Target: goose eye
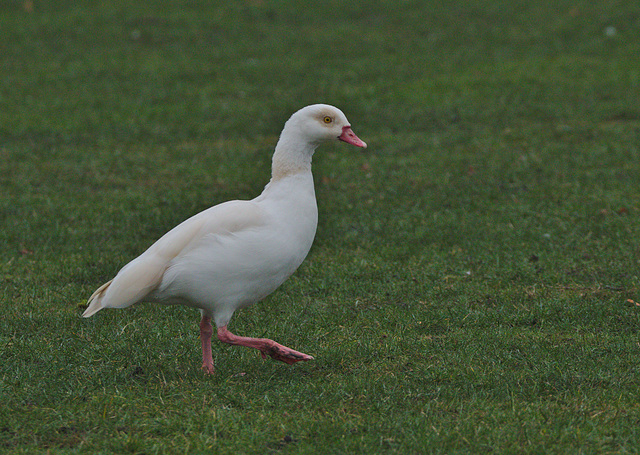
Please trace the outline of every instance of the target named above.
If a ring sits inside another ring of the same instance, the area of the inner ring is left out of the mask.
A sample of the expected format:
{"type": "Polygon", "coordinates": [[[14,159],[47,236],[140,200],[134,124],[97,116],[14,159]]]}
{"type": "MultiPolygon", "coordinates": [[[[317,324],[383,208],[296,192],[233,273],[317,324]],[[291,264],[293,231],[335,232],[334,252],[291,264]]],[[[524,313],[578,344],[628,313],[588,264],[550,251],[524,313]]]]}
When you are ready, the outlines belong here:
{"type": "Polygon", "coordinates": [[[332,118],[329,116],[325,116],[323,119],[324,123],[327,124],[331,123],[332,122],[332,118]]]}

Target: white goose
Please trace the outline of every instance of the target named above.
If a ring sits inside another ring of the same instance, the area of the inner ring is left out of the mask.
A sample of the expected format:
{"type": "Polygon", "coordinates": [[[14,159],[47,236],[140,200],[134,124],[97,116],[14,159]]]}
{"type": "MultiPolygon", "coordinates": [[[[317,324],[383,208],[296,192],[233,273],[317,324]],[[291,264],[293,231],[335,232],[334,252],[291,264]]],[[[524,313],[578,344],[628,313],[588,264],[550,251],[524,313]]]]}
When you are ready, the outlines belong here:
{"type": "Polygon", "coordinates": [[[214,372],[211,348],[212,327],[211,318],[216,322],[218,339],[222,342],[259,349],[263,358],[267,355],[290,364],[303,360],[313,360],[312,356],[296,351],[271,340],[237,336],[226,328],[236,310],[253,304],[270,294],[296,270],[309,252],[317,228],[317,210],[311,166],[313,152],[322,142],[338,139],[365,149],[366,144],[355,135],[342,111],[333,106],[318,104],[302,108],[291,116],[285,125],[275,149],[272,162],[272,178],[259,196],[249,201],[229,201],[210,208],[186,220],[159,239],[147,250],[120,270],[115,278],[98,288],[89,299],[84,317],[89,317],[104,308],[125,308],[141,301],[191,306],[202,310],[200,329],[203,361],[202,368],[208,375],[214,372]]]}

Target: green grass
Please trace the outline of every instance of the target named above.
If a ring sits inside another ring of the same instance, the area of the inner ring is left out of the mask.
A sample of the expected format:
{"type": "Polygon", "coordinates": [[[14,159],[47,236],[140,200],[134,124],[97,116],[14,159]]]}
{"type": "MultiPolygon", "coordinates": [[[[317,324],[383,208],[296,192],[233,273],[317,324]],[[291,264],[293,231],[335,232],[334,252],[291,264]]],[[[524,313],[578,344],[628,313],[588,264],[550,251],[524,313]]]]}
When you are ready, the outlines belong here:
{"type": "Polygon", "coordinates": [[[640,444],[640,339],[640,121],[639,6],[634,2],[541,1],[319,2],[306,4],[255,0],[238,2],[11,2],[0,5],[0,353],[0,453],[151,453],[636,453],[640,444]],[[313,160],[321,222],[313,249],[297,273],[267,300],[237,313],[230,326],[237,334],[268,337],[315,356],[316,361],[292,366],[263,360],[252,350],[213,344],[217,375],[208,378],[199,371],[198,313],[191,309],[146,305],[79,318],[88,295],[167,230],[204,208],[229,199],[255,197],[269,179],[271,152],[284,122],[294,110],[319,101],[343,108],[358,135],[370,145],[364,153],[340,143],[321,147],[313,160]]]}

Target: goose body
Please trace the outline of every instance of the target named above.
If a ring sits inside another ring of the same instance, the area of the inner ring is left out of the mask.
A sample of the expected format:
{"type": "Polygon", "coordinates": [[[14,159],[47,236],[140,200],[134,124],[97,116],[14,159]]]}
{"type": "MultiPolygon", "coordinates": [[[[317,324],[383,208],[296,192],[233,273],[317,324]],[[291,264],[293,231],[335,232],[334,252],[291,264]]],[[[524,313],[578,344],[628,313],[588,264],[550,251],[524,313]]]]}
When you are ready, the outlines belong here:
{"type": "Polygon", "coordinates": [[[259,349],[262,354],[289,363],[313,358],[267,339],[239,337],[228,331],[227,325],[236,310],[258,302],[276,289],[300,266],[309,251],[315,235],[318,217],[311,166],[311,158],[317,146],[328,140],[339,139],[360,147],[367,147],[353,132],[343,112],[331,105],[310,105],[295,113],[286,123],[273,155],[272,178],[259,196],[249,201],[229,201],[200,212],[169,231],[138,257],[123,267],[114,278],[97,289],[89,299],[89,306],[83,314],[86,318],[105,308],[125,308],[141,301],[189,306],[202,310],[202,319],[200,324],[203,355],[203,368],[208,374],[214,371],[210,343],[213,332],[210,321],[214,319],[220,341],[259,349]]]}

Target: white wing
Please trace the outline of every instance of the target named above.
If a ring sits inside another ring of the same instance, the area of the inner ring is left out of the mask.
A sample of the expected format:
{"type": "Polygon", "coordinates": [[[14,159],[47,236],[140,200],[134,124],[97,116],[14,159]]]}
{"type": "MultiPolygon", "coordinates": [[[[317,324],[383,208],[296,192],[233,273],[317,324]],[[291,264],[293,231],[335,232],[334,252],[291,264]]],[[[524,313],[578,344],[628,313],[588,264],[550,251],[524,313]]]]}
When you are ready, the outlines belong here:
{"type": "Polygon", "coordinates": [[[264,225],[265,215],[262,209],[252,201],[230,201],[210,208],[184,221],[162,237],[147,250],[120,270],[114,279],[98,288],[89,299],[89,306],[82,317],[89,317],[103,308],[125,308],[144,299],[158,287],[167,268],[172,260],[188,251],[204,237],[220,235],[224,236],[231,235],[244,230],[264,225]]]}

